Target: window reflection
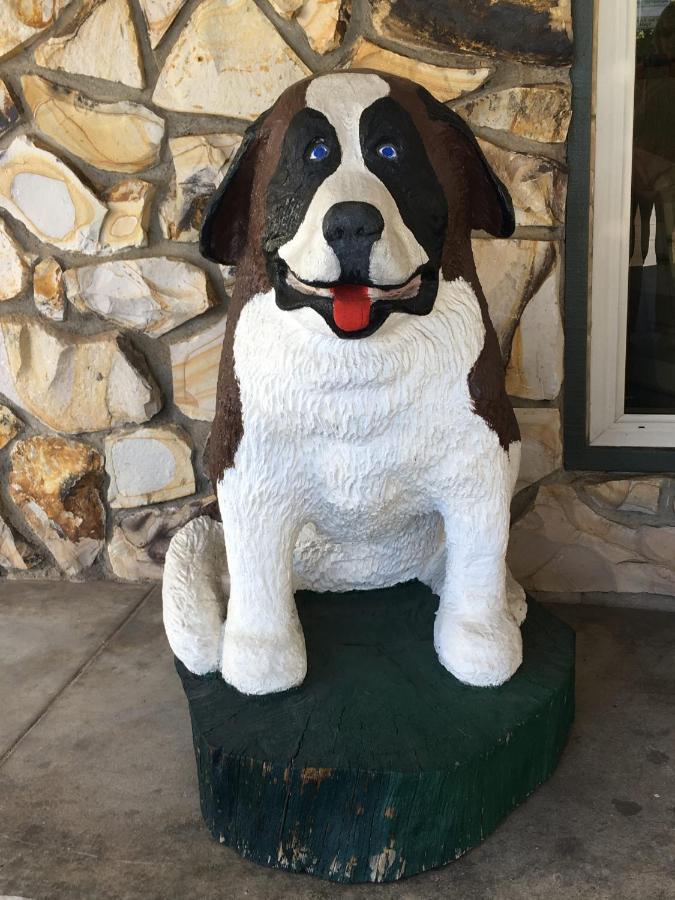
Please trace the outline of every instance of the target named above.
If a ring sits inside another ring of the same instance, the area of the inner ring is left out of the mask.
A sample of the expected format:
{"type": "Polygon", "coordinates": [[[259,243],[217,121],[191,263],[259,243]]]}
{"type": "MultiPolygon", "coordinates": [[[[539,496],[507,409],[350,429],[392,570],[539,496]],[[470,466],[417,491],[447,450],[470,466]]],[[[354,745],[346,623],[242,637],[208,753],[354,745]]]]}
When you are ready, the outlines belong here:
{"type": "Polygon", "coordinates": [[[635,97],[631,207],[631,224],[627,343],[625,411],[629,413],[650,412],[675,413],[675,111],[675,0],[638,0],[635,97]]]}

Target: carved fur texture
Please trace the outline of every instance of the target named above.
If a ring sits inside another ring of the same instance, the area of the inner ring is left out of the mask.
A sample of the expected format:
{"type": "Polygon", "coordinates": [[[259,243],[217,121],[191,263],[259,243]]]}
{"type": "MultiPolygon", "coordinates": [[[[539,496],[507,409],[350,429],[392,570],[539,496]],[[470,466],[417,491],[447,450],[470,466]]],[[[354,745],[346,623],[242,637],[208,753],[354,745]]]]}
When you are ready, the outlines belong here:
{"type": "Polygon", "coordinates": [[[508,194],[491,172],[470,133],[408,82],[371,73],[342,73],[317,77],[291,89],[254,127],[207,216],[201,245],[210,257],[242,267],[228,322],[210,452],[227,552],[227,566],[219,526],[205,520],[192,521],[171,542],[164,579],[165,625],[173,651],[196,674],[219,670],[227,681],[245,694],[263,694],[297,687],[306,675],[306,649],[293,595],[298,588],[336,591],[387,586],[418,577],[440,595],[434,640],[440,662],[461,681],[479,686],[498,685],[512,676],[522,660],[521,623],[525,614],[524,594],[505,568],[510,498],[519,473],[520,445],[493,331],[475,274],[469,241],[472,222],[504,235],[513,226],[508,194]],[[230,586],[226,615],[225,575],[228,565],[230,586]]]}

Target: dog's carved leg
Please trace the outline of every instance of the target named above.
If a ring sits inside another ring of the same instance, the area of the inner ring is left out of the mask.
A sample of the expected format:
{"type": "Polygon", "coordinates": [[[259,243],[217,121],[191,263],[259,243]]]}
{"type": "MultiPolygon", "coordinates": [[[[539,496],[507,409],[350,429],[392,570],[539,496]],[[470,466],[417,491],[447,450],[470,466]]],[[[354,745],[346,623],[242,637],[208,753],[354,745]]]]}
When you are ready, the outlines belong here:
{"type": "Polygon", "coordinates": [[[502,510],[482,501],[474,507],[469,502],[461,512],[451,506],[445,517],[447,548],[446,574],[435,624],[435,646],[441,663],[462,682],[478,686],[495,686],[507,681],[522,663],[522,641],[519,627],[509,606],[507,597],[505,553],[508,536],[508,504],[504,501],[502,510]]]}
{"type": "Polygon", "coordinates": [[[286,690],[302,683],[306,673],[306,658],[304,637],[294,601],[292,579],[292,553],[299,529],[292,502],[284,503],[274,493],[279,487],[278,479],[265,487],[261,475],[258,484],[252,486],[244,480],[239,486],[236,478],[227,479],[218,492],[226,543],[231,585],[227,616],[223,630],[221,657],[221,670],[224,679],[244,694],[264,694],[286,690]]]}
{"type": "Polygon", "coordinates": [[[203,515],[189,522],[175,534],[171,541],[166,555],[163,583],[163,615],[165,628],[170,645],[175,654],[191,672],[201,675],[218,670],[220,657],[220,635],[226,609],[229,586],[227,564],[222,526],[203,515]]]}

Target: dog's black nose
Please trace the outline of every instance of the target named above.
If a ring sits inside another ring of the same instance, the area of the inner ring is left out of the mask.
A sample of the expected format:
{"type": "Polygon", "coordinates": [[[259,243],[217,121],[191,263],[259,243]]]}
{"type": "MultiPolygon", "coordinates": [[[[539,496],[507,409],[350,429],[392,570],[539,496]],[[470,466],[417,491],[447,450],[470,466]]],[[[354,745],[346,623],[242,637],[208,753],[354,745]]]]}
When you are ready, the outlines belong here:
{"type": "Polygon", "coordinates": [[[375,241],[379,239],[384,229],[384,220],[378,209],[371,204],[355,201],[346,201],[334,205],[326,213],[323,223],[323,236],[337,256],[341,267],[341,280],[357,283],[367,282],[368,278],[370,252],[375,241]]]}
{"type": "Polygon", "coordinates": [[[371,204],[353,201],[337,203],[329,209],[325,216],[323,224],[323,233],[326,240],[331,246],[344,242],[359,241],[368,241],[372,243],[380,237],[384,228],[384,221],[378,209],[371,204]]]}

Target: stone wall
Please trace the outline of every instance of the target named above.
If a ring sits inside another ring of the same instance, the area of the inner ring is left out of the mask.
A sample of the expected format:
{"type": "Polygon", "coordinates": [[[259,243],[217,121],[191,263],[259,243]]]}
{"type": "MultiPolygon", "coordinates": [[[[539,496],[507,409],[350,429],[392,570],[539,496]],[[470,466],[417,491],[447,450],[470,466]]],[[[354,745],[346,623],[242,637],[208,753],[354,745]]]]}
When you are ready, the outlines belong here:
{"type": "Polygon", "coordinates": [[[479,272],[491,306],[524,439],[520,510],[526,513],[514,527],[513,564],[528,586],[541,589],[635,589],[635,554],[662,562],[653,590],[672,586],[673,563],[662,559],[670,527],[649,531],[672,513],[654,481],[585,485],[561,481],[560,395],[562,383],[561,265],[566,182],[565,139],[570,117],[569,67],[572,53],[571,0],[192,0],[4,0],[0,10],[0,499],[0,567],[11,576],[158,578],[169,537],[212,501],[201,455],[214,407],[215,380],[232,272],[201,260],[196,243],[204,202],[227,168],[248,122],[269,105],[282,88],[311,72],[362,65],[415,78],[470,121],[490,162],[513,193],[518,231],[507,242],[476,235],[474,245],[479,272]],[[566,580],[564,554],[572,553],[580,532],[594,533],[595,558],[585,549],[583,572],[566,580]],[[607,546],[623,545],[625,580],[610,576],[607,546]],[[542,565],[535,566],[526,549],[535,538],[542,565]]]}

